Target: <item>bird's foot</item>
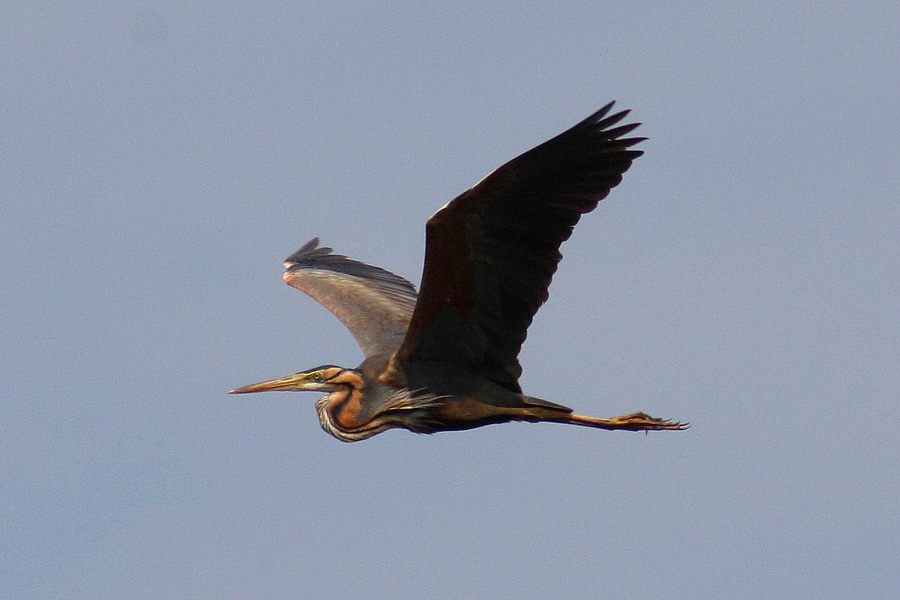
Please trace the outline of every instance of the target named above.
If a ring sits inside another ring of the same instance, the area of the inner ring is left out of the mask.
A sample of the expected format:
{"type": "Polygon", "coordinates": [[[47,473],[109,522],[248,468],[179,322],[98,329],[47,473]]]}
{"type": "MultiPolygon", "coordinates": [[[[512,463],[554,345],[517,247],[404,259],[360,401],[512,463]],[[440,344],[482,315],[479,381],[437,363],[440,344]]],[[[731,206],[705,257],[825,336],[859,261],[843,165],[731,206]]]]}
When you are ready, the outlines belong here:
{"type": "Polygon", "coordinates": [[[682,430],[688,428],[688,424],[650,416],[642,412],[636,412],[629,414],[605,419],[569,413],[565,417],[564,422],[608,430],[642,431],[659,430],[682,430]]]}
{"type": "Polygon", "coordinates": [[[671,430],[683,430],[689,427],[689,423],[683,423],[666,419],[655,418],[642,412],[637,412],[607,419],[610,429],[618,429],[630,431],[671,430]]]}

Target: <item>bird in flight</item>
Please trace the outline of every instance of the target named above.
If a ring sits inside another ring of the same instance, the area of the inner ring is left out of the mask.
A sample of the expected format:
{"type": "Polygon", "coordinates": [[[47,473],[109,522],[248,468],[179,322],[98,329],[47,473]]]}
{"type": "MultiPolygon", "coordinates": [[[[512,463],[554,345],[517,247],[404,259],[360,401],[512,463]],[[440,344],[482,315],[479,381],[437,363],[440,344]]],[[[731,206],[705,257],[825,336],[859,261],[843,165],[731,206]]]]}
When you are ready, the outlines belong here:
{"type": "Polygon", "coordinates": [[[420,433],[459,430],[512,421],[567,423],[608,430],[681,430],[688,425],[637,412],[607,419],[575,414],[571,408],[523,393],[518,381],[522,371],[517,357],[535,313],[548,298],[548,289],[561,257],[559,249],[583,214],[590,212],[621,181],[622,175],[642,152],[630,148],[647,138],[627,137],[639,124],[618,125],[629,111],[612,113],[612,102],[573,127],[503,165],[436,212],[427,220],[425,259],[420,292],[410,282],[383,269],[336,254],[313,238],[285,261],[284,280],[330,310],[351,331],[366,359],[355,369],[326,364],[285,377],[233,389],[233,394],[280,390],[326,392],[315,404],[324,431],[345,442],[359,441],[394,427],[420,433]]]}

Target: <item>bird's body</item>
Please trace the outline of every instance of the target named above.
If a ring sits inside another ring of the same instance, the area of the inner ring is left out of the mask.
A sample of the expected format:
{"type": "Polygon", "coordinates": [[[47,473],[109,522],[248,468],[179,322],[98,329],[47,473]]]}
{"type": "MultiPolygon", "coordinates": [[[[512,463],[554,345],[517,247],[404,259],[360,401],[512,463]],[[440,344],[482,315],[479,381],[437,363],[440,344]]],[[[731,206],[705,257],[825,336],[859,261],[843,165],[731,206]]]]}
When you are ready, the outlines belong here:
{"type": "Polygon", "coordinates": [[[521,369],[517,357],[534,314],[548,296],[548,287],[561,257],[559,246],[567,239],[581,215],[594,209],[641,152],[627,149],[644,138],[621,138],[639,124],[614,127],[628,112],[608,115],[611,103],[576,126],[500,167],[433,215],[426,224],[427,242],[421,293],[406,280],[385,270],[334,254],[313,239],[285,261],[285,282],[305,292],[332,311],[350,329],[367,358],[356,370],[327,365],[282,378],[238,388],[232,394],[274,390],[328,392],[315,404],[323,428],[342,441],[357,441],[398,426],[419,433],[465,429],[509,421],[560,422],[606,429],[641,430],[682,429],[685,425],[636,413],[606,420],[575,414],[567,407],[523,394],[518,382],[521,369]]]}

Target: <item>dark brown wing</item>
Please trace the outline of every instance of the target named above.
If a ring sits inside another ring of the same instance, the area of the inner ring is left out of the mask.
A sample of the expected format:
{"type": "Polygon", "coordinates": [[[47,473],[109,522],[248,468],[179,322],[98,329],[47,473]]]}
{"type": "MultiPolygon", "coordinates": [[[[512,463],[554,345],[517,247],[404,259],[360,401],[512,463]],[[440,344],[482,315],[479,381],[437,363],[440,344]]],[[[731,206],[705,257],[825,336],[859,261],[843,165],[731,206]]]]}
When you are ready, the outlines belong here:
{"type": "Polygon", "coordinates": [[[400,346],[405,336],[417,297],[415,287],[408,281],[383,269],[331,253],[332,248],[318,247],[319,239],[315,238],[285,260],[284,279],[286,283],[306,293],[328,309],[350,330],[366,357],[393,354],[400,346]]]}
{"type": "Polygon", "coordinates": [[[561,257],[559,246],[570,236],[581,215],[591,211],[622,178],[622,174],[642,152],[628,148],[646,138],[621,138],[637,127],[637,123],[613,127],[627,115],[628,110],[608,116],[613,102],[572,128],[501,166],[432,216],[426,226],[427,242],[422,286],[410,327],[397,358],[401,366],[423,360],[453,363],[518,393],[521,369],[517,357],[534,314],[548,297],[548,288],[561,257]]]}

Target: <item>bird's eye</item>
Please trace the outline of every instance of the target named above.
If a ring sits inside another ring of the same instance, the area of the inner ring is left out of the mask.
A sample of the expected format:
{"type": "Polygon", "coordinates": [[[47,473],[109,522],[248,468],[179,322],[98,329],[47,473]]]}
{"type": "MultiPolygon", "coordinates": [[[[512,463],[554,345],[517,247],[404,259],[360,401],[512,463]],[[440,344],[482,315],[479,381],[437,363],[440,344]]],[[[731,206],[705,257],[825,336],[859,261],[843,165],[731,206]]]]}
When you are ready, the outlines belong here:
{"type": "Polygon", "coordinates": [[[310,374],[309,378],[313,380],[321,380],[322,376],[322,372],[317,371],[310,374]]]}

